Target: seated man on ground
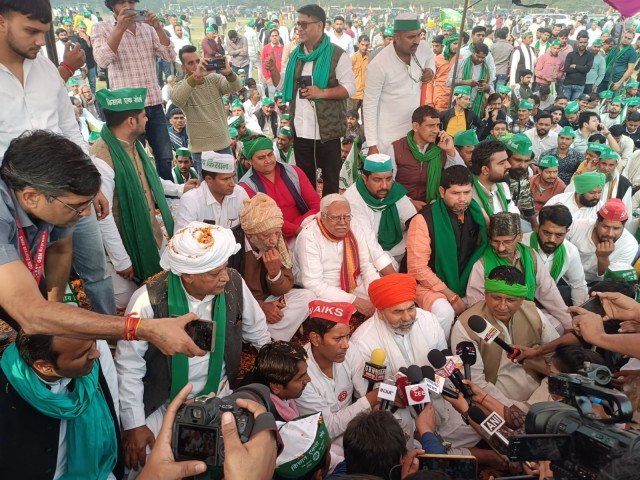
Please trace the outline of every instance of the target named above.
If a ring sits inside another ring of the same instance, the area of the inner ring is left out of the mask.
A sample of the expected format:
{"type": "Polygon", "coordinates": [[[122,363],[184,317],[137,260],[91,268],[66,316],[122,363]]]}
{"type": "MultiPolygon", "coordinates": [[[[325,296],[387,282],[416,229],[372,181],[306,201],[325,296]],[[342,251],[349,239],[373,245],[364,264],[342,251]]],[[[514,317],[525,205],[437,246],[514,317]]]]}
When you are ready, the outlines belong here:
{"type": "Polygon", "coordinates": [[[549,200],[554,196],[564,192],[566,188],[566,184],[558,177],[559,166],[558,159],[554,156],[547,155],[540,158],[538,165],[539,174],[533,175],[530,179],[530,186],[534,203],[535,214],[538,215],[540,211],[549,200]]]}
{"type": "MultiPolygon", "coordinates": [[[[571,213],[574,220],[583,219],[595,219],[597,216],[597,212],[601,205],[601,200],[606,178],[604,174],[597,172],[587,172],[576,176],[573,178],[574,191],[565,191],[551,198],[544,206],[550,206],[559,204],[564,205],[568,208],[571,213]]],[[[589,150],[586,155],[589,155],[589,150]]]]}
{"type": "Polygon", "coordinates": [[[372,256],[371,261],[379,272],[383,275],[398,272],[399,264],[406,252],[406,224],[417,212],[407,194],[407,190],[393,179],[392,162],[389,156],[384,154],[375,154],[365,158],[361,176],[343,194],[350,204],[352,215],[362,229],[362,234],[366,239],[372,256]]]}
{"type": "Polygon", "coordinates": [[[172,176],[174,183],[181,185],[192,179],[199,179],[198,173],[193,167],[193,162],[191,152],[186,148],[178,148],[175,153],[176,157],[174,161],[175,165],[172,170],[172,176]]]}
{"type": "Polygon", "coordinates": [[[458,153],[467,167],[471,167],[471,162],[472,154],[479,142],[477,135],[475,130],[464,130],[455,134],[453,138],[454,140],[454,145],[458,153]]]}

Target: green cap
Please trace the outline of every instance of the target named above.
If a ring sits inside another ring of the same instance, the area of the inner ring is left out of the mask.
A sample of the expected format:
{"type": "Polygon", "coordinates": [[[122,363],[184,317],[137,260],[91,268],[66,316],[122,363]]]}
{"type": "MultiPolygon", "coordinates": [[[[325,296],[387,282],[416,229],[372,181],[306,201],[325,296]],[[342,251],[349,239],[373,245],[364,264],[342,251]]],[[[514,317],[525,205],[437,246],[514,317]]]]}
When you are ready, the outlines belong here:
{"type": "Polygon", "coordinates": [[[86,10],[83,14],[83,15],[85,18],[89,18],[91,17],[91,13],[87,11],[86,10]]]}
{"type": "Polygon", "coordinates": [[[527,31],[522,34],[522,39],[527,38],[525,37],[533,36],[532,32],[531,31],[527,31]]]}
{"type": "Polygon", "coordinates": [[[192,155],[188,148],[180,148],[176,150],[176,157],[185,157],[192,158],[192,155]]]}
{"type": "Polygon", "coordinates": [[[568,103],[566,107],[565,108],[565,114],[575,114],[579,112],[579,105],[577,101],[573,101],[569,103],[568,103]]]}
{"type": "Polygon", "coordinates": [[[639,24],[636,28],[636,33],[640,33],[640,26],[639,24]]]}
{"type": "Polygon", "coordinates": [[[103,108],[107,110],[120,112],[134,110],[139,110],[144,109],[147,93],[147,88],[123,88],[114,90],[102,89],[96,92],[96,97],[103,108]]]}
{"type": "Polygon", "coordinates": [[[223,96],[222,99],[222,100],[224,104],[228,104],[229,103],[229,99],[227,97],[223,96]]]}
{"type": "Polygon", "coordinates": [[[228,126],[230,127],[239,128],[244,122],[244,118],[240,116],[233,116],[228,119],[228,126]]]}
{"type": "Polygon", "coordinates": [[[454,142],[454,146],[463,147],[469,147],[478,145],[479,141],[475,130],[463,130],[465,131],[460,131],[455,134],[453,138],[454,142]]]}
{"type": "Polygon", "coordinates": [[[454,95],[462,95],[471,96],[472,90],[471,86],[465,85],[459,85],[454,88],[454,95]]]}
{"type": "Polygon", "coordinates": [[[605,90],[599,93],[599,97],[602,99],[608,99],[613,98],[614,92],[610,90],[605,90]]]}
{"type": "Polygon", "coordinates": [[[262,106],[269,106],[274,105],[274,100],[268,97],[264,97],[262,100],[262,106]]]}
{"type": "Polygon", "coordinates": [[[504,142],[505,145],[510,152],[514,154],[525,156],[530,156],[533,151],[533,145],[531,141],[527,135],[520,133],[514,135],[510,138],[504,142]]]}
{"type": "Polygon", "coordinates": [[[570,126],[566,126],[562,128],[562,129],[558,134],[558,136],[570,137],[571,138],[576,138],[576,134],[574,129],[570,126]]]}
{"type": "Polygon", "coordinates": [[[79,83],[75,78],[71,77],[68,82],[68,85],[78,85],[79,83]]]}
{"type": "Polygon", "coordinates": [[[575,188],[576,193],[581,194],[587,193],[593,191],[597,186],[604,187],[606,181],[606,177],[603,173],[597,172],[586,172],[579,175],[574,176],[573,180],[575,188]]]}
{"type": "Polygon", "coordinates": [[[506,85],[501,85],[497,87],[497,93],[502,94],[509,94],[511,91],[510,87],[506,85]]]}
{"type": "Polygon", "coordinates": [[[273,29],[275,26],[275,25],[272,21],[268,21],[266,25],[266,29],[269,30],[273,29]]]}
{"type": "Polygon", "coordinates": [[[610,30],[606,29],[602,31],[602,34],[609,34],[611,33],[610,30]]]}
{"type": "Polygon", "coordinates": [[[553,156],[543,156],[539,161],[539,165],[538,163],[539,168],[551,168],[558,167],[559,163],[557,158],[553,156]]]}
{"type": "Polygon", "coordinates": [[[216,32],[216,29],[212,26],[210,26],[205,29],[206,34],[207,33],[214,32],[216,32]]]}
{"type": "Polygon", "coordinates": [[[290,117],[289,114],[284,114],[280,115],[280,117],[281,120],[285,119],[283,120],[289,120],[290,117]]]}
{"type": "Polygon", "coordinates": [[[621,96],[616,96],[612,99],[611,104],[615,103],[619,103],[620,105],[624,105],[624,101],[621,96]]]}
{"type": "Polygon", "coordinates": [[[605,152],[606,145],[601,144],[597,142],[588,142],[586,151],[589,151],[597,153],[600,155],[605,152]]]}
{"type": "Polygon", "coordinates": [[[407,12],[398,14],[394,21],[394,31],[398,32],[401,31],[407,31],[420,30],[421,28],[420,22],[418,16],[413,13],[407,12]]]}
{"type": "Polygon", "coordinates": [[[277,422],[278,432],[284,443],[284,450],[277,456],[275,473],[280,477],[287,478],[299,478],[304,477],[318,466],[325,457],[330,441],[329,433],[321,413],[316,413],[300,417],[285,423],[277,422]]]}
{"type": "Polygon", "coordinates": [[[611,148],[605,145],[602,145],[605,147],[604,150],[600,156],[600,160],[609,159],[614,159],[617,161],[621,160],[620,159],[619,155],[611,148]]]}
{"type": "Polygon", "coordinates": [[[229,130],[229,134],[231,138],[235,138],[239,136],[239,134],[236,128],[234,127],[229,127],[228,130],[229,130]]]}
{"type": "Polygon", "coordinates": [[[557,39],[555,39],[551,42],[550,47],[556,46],[560,46],[561,44],[561,42],[557,39]]]}
{"type": "Polygon", "coordinates": [[[254,19],[250,19],[248,22],[248,26],[250,27],[254,27],[255,25],[255,21],[254,19]]]}
{"type": "Polygon", "coordinates": [[[624,88],[626,89],[624,90],[631,88],[635,88],[637,89],[639,85],[639,82],[630,82],[626,84],[624,88]]]}
{"type": "Polygon", "coordinates": [[[534,106],[533,102],[529,101],[531,100],[524,99],[522,100],[521,100],[518,106],[518,109],[522,109],[533,110],[534,106]]]}
{"type": "Polygon", "coordinates": [[[636,106],[640,105],[640,97],[630,97],[626,99],[626,102],[627,106],[636,106]]]}
{"type": "Polygon", "coordinates": [[[245,74],[246,74],[246,71],[243,69],[238,69],[237,73],[240,75],[245,74]]]}
{"type": "Polygon", "coordinates": [[[638,281],[638,277],[637,273],[631,265],[622,263],[611,263],[605,272],[604,279],[621,279],[625,281],[635,283],[638,281]]]}
{"type": "Polygon", "coordinates": [[[390,26],[386,26],[383,33],[383,37],[393,37],[394,35],[394,27],[390,26]]]}
{"type": "Polygon", "coordinates": [[[62,24],[72,24],[73,26],[73,22],[72,19],[68,17],[64,17],[62,21],[62,24]]]}
{"type": "Polygon", "coordinates": [[[592,45],[595,46],[602,46],[602,40],[598,39],[595,39],[597,40],[593,41],[592,45]]]}
{"type": "Polygon", "coordinates": [[[282,98],[282,92],[279,92],[279,91],[274,94],[274,100],[278,98],[282,98]]]}
{"type": "Polygon", "coordinates": [[[87,27],[84,21],[79,21],[77,25],[79,27],[85,27],[85,28],[87,27]]]}
{"type": "Polygon", "coordinates": [[[454,26],[450,23],[444,23],[442,26],[442,30],[447,31],[452,31],[454,30],[454,26]]]}
{"type": "Polygon", "coordinates": [[[389,155],[381,154],[374,154],[366,156],[364,163],[363,169],[369,172],[388,172],[393,170],[393,164],[389,155]]]}
{"type": "Polygon", "coordinates": [[[231,107],[233,108],[237,108],[239,107],[244,109],[244,106],[242,102],[237,98],[232,102],[231,107]]]}

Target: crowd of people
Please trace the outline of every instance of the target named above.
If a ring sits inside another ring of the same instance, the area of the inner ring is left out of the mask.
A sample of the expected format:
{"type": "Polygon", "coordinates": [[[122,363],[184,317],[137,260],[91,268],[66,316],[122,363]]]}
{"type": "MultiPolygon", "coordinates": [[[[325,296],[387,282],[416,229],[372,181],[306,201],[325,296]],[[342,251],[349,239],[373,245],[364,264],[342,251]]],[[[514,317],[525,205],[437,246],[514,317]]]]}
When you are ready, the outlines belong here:
{"type": "MultiPolygon", "coordinates": [[[[420,454],[469,456],[496,476],[520,475],[553,478],[548,462],[511,463],[470,411],[501,415],[508,436],[524,432],[524,418],[533,404],[563,399],[549,389],[549,374],[577,374],[586,362],[605,365],[614,373],[611,386],[626,393],[640,419],[640,304],[638,298],[640,185],[640,101],[637,78],[640,25],[618,18],[578,17],[563,25],[542,14],[532,20],[496,14],[470,14],[465,28],[406,10],[385,24],[374,15],[329,17],[317,3],[299,7],[291,25],[277,12],[233,24],[223,10],[203,12],[202,22],[185,13],[153,13],[135,0],[105,0],[106,13],[51,8],[49,0],[0,0],[0,251],[0,342],[0,458],[6,478],[176,479],[184,477],[211,478],[203,462],[225,448],[225,464],[213,474],[229,479],[448,479],[446,473],[421,470],[420,454]],[[177,463],[172,450],[173,421],[183,401],[205,395],[224,397],[252,382],[269,387],[266,405],[239,399],[236,406],[253,414],[260,433],[241,441],[228,407],[219,418],[220,436],[194,431],[180,438],[194,460],[177,463]],[[477,352],[462,382],[442,365],[462,366],[458,351],[477,352]],[[401,384],[436,385],[418,406],[401,384]],[[508,353],[477,329],[478,318],[516,351],[508,353]],[[71,279],[78,276],[91,308],[79,307],[71,279]],[[595,295],[602,306],[601,316],[581,306],[595,295]],[[248,373],[241,363],[248,351],[253,364],[248,373]]],[[[604,478],[638,478],[637,458],[626,456],[600,467],[604,478]]],[[[597,405],[593,411],[604,419],[611,413],[597,405]]]]}

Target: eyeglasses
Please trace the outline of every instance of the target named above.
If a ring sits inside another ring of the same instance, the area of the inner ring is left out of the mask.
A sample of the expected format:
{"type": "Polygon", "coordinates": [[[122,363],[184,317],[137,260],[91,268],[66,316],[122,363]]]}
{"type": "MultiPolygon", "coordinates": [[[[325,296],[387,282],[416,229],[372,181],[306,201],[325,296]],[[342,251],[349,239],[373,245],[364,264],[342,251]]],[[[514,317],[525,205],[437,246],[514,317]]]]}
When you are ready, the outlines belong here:
{"type": "Polygon", "coordinates": [[[311,24],[318,23],[321,21],[317,20],[315,21],[306,22],[302,21],[298,21],[295,25],[300,29],[305,29],[311,24]]]}
{"type": "Polygon", "coordinates": [[[350,222],[354,215],[350,214],[338,215],[331,215],[324,213],[323,215],[329,220],[334,223],[338,223],[340,221],[350,222]]]}
{"type": "Polygon", "coordinates": [[[85,206],[79,209],[77,209],[73,207],[62,201],[56,197],[52,197],[55,198],[53,199],[61,203],[66,207],[71,210],[74,211],[77,217],[82,217],[83,214],[86,210],[88,208],[92,205],[95,199],[95,195],[85,206]]]}
{"type": "Polygon", "coordinates": [[[507,247],[512,247],[516,242],[517,236],[519,235],[515,235],[513,239],[504,241],[499,241],[491,240],[491,242],[492,246],[497,247],[503,246],[509,248],[507,247]]]}

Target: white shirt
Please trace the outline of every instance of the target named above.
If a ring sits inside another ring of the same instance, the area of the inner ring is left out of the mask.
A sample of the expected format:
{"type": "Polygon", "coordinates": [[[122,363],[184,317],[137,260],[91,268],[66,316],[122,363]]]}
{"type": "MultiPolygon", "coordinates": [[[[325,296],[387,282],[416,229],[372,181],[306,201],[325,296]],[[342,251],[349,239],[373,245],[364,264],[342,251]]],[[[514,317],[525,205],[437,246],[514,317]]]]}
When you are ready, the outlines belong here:
{"type": "Polygon", "coordinates": [[[371,260],[377,270],[381,270],[391,263],[397,271],[398,263],[406,253],[406,239],[407,231],[406,222],[412,218],[417,212],[414,206],[406,195],[396,202],[396,206],[398,213],[403,234],[402,240],[389,251],[384,251],[378,241],[378,233],[382,215],[382,211],[374,210],[368,206],[360,194],[357,189],[356,184],[352,184],[343,194],[349,202],[351,206],[351,213],[363,229],[362,233],[367,240],[367,244],[371,253],[371,260]]]}
{"type": "Polygon", "coordinates": [[[246,100],[243,104],[245,111],[245,117],[250,116],[254,116],[255,112],[259,111],[261,108],[261,103],[259,100],[254,106],[251,100],[246,100]]]}
{"type": "Polygon", "coordinates": [[[539,137],[535,127],[523,132],[532,142],[533,146],[534,162],[536,165],[539,161],[542,152],[555,148],[557,145],[557,141],[558,133],[551,131],[543,138],[539,137]]]}
{"type": "MultiPolygon", "coordinates": [[[[506,351],[501,350],[501,357],[495,385],[485,379],[483,358],[480,354],[478,338],[476,335],[470,336],[460,322],[456,322],[453,327],[451,335],[451,345],[456,345],[460,342],[465,341],[473,342],[478,353],[475,364],[471,366],[471,375],[474,383],[499,401],[508,406],[518,402],[526,402],[534,391],[541,385],[524,370],[523,366],[508,359],[506,351]]],[[[559,334],[540,310],[536,309],[542,323],[541,344],[548,343],[558,338],[559,334]]],[[[503,341],[509,344],[513,343],[511,335],[511,321],[508,328],[502,321],[497,321],[500,337],[503,341]]]]}
{"type": "Polygon", "coordinates": [[[189,222],[196,221],[213,220],[215,224],[227,228],[231,228],[239,223],[239,212],[243,205],[243,201],[249,198],[245,190],[236,184],[232,194],[224,197],[221,204],[217,201],[209,189],[207,184],[204,180],[198,188],[192,189],[182,196],[176,217],[175,224],[175,230],[185,227],[189,222]]]}
{"type": "MultiPolygon", "coordinates": [[[[618,167],[618,171],[622,171],[624,176],[631,181],[628,176],[624,173],[625,169],[633,155],[635,147],[634,141],[630,137],[623,135],[618,139],[618,143],[620,147],[620,154],[622,165],[618,167]]],[[[631,185],[635,185],[633,181],[631,185]]]]}
{"type": "MultiPolygon", "coordinates": [[[[588,297],[588,291],[584,273],[578,249],[569,241],[565,239],[563,243],[566,252],[564,264],[561,270],[560,277],[565,280],[571,288],[571,297],[573,305],[580,305],[586,301],[588,297]]],[[[537,254],[542,263],[551,274],[555,252],[548,255],[539,247],[537,254]]],[[[524,233],[522,243],[528,246],[530,245],[531,232],[524,233]]]]}
{"type": "MultiPolygon", "coordinates": [[[[344,241],[338,242],[331,242],[323,236],[316,221],[310,221],[299,234],[296,241],[293,259],[293,270],[296,282],[304,288],[311,290],[319,299],[327,299],[332,301],[353,303],[357,295],[348,293],[341,289],[340,275],[343,258],[344,241]]],[[[358,291],[367,292],[369,284],[380,277],[378,272],[371,262],[371,257],[366,239],[362,234],[362,227],[352,218],[351,225],[351,231],[355,236],[358,246],[360,266],[360,274],[357,279],[358,291]]]]}
{"type": "MultiPolygon", "coordinates": [[[[602,280],[603,275],[598,275],[598,267],[596,253],[596,246],[593,241],[591,236],[597,220],[589,220],[581,219],[573,222],[572,226],[568,233],[566,238],[576,246],[579,251],[585,274],[586,281],[590,282],[602,280]]],[[[624,228],[621,236],[615,243],[614,250],[609,257],[610,264],[617,263],[632,265],[638,250],[638,243],[631,233],[624,228]]]]}
{"type": "MultiPolygon", "coordinates": [[[[132,263],[123,242],[119,232],[113,215],[109,215],[99,223],[100,231],[101,232],[103,244],[110,261],[117,272],[122,271],[132,266],[132,263]]],[[[92,159],[102,178],[100,189],[112,207],[116,187],[115,182],[115,172],[106,162],[97,157],[93,157],[92,159]]],[[[176,184],[168,180],[160,179],[165,195],[176,197],[181,197],[185,186],[176,184]]]]}
{"type": "MultiPolygon", "coordinates": [[[[623,171],[623,175],[630,181],[633,186],[640,186],[640,149],[632,155],[630,159],[627,163],[623,171]]],[[[629,138],[623,135],[622,138],[629,138]]],[[[633,145],[633,140],[629,139],[633,145]]]]}
{"type": "MultiPolygon", "coordinates": [[[[319,127],[315,109],[308,99],[297,98],[296,103],[295,116],[293,120],[296,136],[303,138],[320,140],[319,127]]],[[[345,52],[340,57],[337,64],[335,72],[336,78],[340,86],[346,89],[349,97],[353,97],[356,92],[356,86],[355,79],[350,58],[345,52]]],[[[313,67],[315,62],[304,62],[301,74],[303,76],[312,76],[313,72],[313,67]]],[[[286,72],[283,71],[278,85],[277,90],[282,91],[286,72]]],[[[302,49],[306,52],[304,45],[302,49]]]]}
{"type": "Polygon", "coordinates": [[[20,82],[4,65],[0,64],[0,104],[4,113],[0,114],[0,157],[4,154],[11,140],[17,137],[25,131],[39,129],[49,130],[63,135],[82,147],[84,151],[88,153],[88,146],[82,137],[78,123],[76,122],[74,110],[61,77],[52,62],[42,55],[38,55],[34,60],[25,59],[23,65],[24,87],[20,82]]]}
{"type": "MultiPolygon", "coordinates": [[[[614,177],[611,181],[607,181],[602,191],[602,196],[599,205],[606,203],[607,200],[611,198],[617,198],[619,183],[619,179],[620,173],[616,171],[613,172],[614,177]]],[[[632,193],[632,189],[628,188],[623,198],[621,199],[625,206],[629,217],[633,213],[631,199],[632,193]]],[[[575,185],[573,181],[565,188],[565,193],[570,192],[575,193],[575,185]]]]}
{"type": "Polygon", "coordinates": [[[176,53],[175,62],[181,65],[181,62],[179,56],[179,52],[182,47],[191,44],[191,42],[187,35],[183,34],[182,38],[179,38],[174,34],[170,39],[170,40],[174,47],[176,53]]]}
{"type": "MultiPolygon", "coordinates": [[[[571,213],[574,220],[579,219],[597,219],[597,212],[603,205],[602,199],[595,207],[579,207],[575,200],[575,191],[566,192],[566,191],[562,193],[554,196],[544,205],[546,206],[558,204],[562,204],[566,206],[571,213]]],[[[569,184],[573,186],[573,183],[569,184]]]]}
{"type": "Polygon", "coordinates": [[[290,41],[289,32],[288,28],[284,25],[281,25],[278,30],[281,39],[284,45],[288,44],[290,41]]]}
{"type": "MultiPolygon", "coordinates": [[[[143,378],[146,373],[146,364],[144,356],[148,348],[148,341],[118,341],[116,350],[115,363],[118,374],[118,383],[120,395],[120,413],[123,430],[128,430],[145,424],[145,419],[143,398],[144,392],[143,378]]],[[[243,306],[242,321],[242,339],[258,349],[272,340],[266,326],[266,317],[243,280],[242,285],[243,306]]],[[[205,386],[208,376],[209,354],[199,357],[189,358],[189,381],[193,386],[190,397],[197,396],[205,386]]],[[[143,286],[132,295],[126,313],[137,312],[142,318],[153,319],[154,315],[146,286],[143,286]]],[[[214,295],[207,295],[200,301],[185,292],[189,307],[189,312],[196,313],[200,318],[211,319],[214,295]]],[[[219,392],[228,388],[225,365],[223,363],[219,392]]]]}
{"type": "Polygon", "coordinates": [[[331,32],[329,36],[331,43],[332,43],[340,47],[350,56],[354,51],[354,39],[343,30],[341,37],[337,36],[335,31],[331,32]]]}
{"type": "MultiPolygon", "coordinates": [[[[491,191],[487,190],[485,186],[482,183],[478,182],[481,188],[484,192],[495,213],[504,212],[498,191],[498,185],[500,185],[508,205],[507,211],[513,213],[520,215],[520,211],[515,203],[512,199],[509,185],[505,182],[500,182],[492,185],[491,191]]],[[[483,205],[478,195],[474,185],[472,192],[472,197],[484,211],[483,205]]]]}
{"type": "Polygon", "coordinates": [[[425,41],[421,41],[415,55],[420,65],[412,58],[409,66],[399,58],[392,43],[382,49],[368,65],[363,105],[363,122],[365,129],[365,134],[368,146],[377,146],[380,153],[390,154],[393,149],[392,142],[406,135],[411,128],[411,115],[420,104],[422,68],[429,68],[435,72],[435,57],[432,50],[425,41]]]}

